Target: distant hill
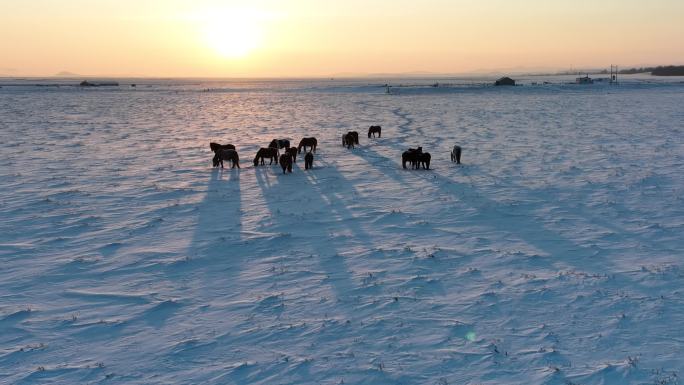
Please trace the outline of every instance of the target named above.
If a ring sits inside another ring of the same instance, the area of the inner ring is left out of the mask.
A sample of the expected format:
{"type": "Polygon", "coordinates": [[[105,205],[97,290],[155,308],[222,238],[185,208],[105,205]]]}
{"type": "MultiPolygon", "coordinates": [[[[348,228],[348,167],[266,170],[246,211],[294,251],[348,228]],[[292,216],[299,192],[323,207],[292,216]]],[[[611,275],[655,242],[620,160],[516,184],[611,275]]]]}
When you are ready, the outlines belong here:
{"type": "Polygon", "coordinates": [[[684,66],[677,66],[671,65],[669,66],[646,67],[626,69],[618,72],[621,74],[625,74],[650,73],[654,76],[684,76],[684,66]]]}

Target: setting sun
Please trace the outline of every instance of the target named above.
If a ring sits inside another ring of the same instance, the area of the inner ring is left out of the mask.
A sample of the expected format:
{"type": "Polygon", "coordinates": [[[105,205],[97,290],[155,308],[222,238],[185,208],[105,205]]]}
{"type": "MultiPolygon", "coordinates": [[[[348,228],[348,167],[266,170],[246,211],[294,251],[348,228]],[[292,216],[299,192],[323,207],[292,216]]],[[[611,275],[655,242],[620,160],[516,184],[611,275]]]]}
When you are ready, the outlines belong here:
{"type": "Polygon", "coordinates": [[[209,48],[216,54],[224,58],[237,59],[245,57],[258,48],[262,44],[263,38],[263,32],[261,24],[264,17],[258,12],[251,10],[241,10],[217,9],[200,12],[196,18],[203,42],[209,48]]]}

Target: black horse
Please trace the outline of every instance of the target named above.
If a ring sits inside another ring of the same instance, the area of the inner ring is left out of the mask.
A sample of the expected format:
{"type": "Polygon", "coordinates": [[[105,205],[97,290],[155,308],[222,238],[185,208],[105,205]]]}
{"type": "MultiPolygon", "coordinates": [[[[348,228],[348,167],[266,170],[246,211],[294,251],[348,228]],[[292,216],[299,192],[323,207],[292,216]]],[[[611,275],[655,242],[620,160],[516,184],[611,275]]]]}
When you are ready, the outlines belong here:
{"type": "Polygon", "coordinates": [[[215,153],[215,154],[212,160],[213,167],[217,167],[218,165],[218,156],[217,151],[223,149],[230,149],[234,150],[236,149],[234,145],[230,144],[222,145],[218,143],[212,142],[210,142],[210,147],[211,151],[215,153]]]}
{"type": "Polygon", "coordinates": [[[304,158],[305,162],[305,170],[312,169],[313,167],[313,163],[314,157],[312,153],[308,151],[304,158]]]}
{"type": "Polygon", "coordinates": [[[373,125],[375,126],[370,126],[368,130],[368,138],[371,138],[371,134],[374,138],[375,137],[375,133],[377,133],[379,138],[380,136],[381,138],[381,126],[377,125],[373,125]]]}
{"type": "Polygon", "coordinates": [[[462,150],[460,146],[456,145],[455,145],[452,150],[451,155],[451,161],[454,162],[454,161],[458,163],[456,164],[460,164],[461,162],[461,152],[462,150]]]}
{"type": "Polygon", "coordinates": [[[273,139],[269,145],[269,147],[280,149],[284,149],[282,148],[289,149],[290,147],[290,141],[286,139],[273,139]]]}
{"type": "Polygon", "coordinates": [[[420,156],[422,153],[422,147],[419,147],[415,149],[410,148],[402,154],[402,167],[406,170],[406,163],[409,162],[412,169],[417,169],[420,156]]]}
{"type": "Polygon", "coordinates": [[[418,156],[417,160],[419,165],[415,168],[419,168],[422,163],[423,168],[427,170],[431,169],[430,168],[431,155],[427,152],[421,152],[418,156]]]}
{"type": "Polygon", "coordinates": [[[346,133],[348,134],[343,134],[342,137],[342,145],[347,147],[347,149],[355,148],[354,147],[355,142],[353,134],[350,132],[346,133]]]}
{"type": "Polygon", "coordinates": [[[294,163],[296,163],[296,159],[298,151],[297,148],[292,147],[287,149],[286,149],[285,153],[289,154],[291,156],[293,164],[294,163]]]}
{"type": "Polygon", "coordinates": [[[356,131],[351,131],[347,133],[349,134],[353,137],[354,141],[354,144],[359,145],[359,133],[356,131]]]}
{"type": "Polygon", "coordinates": [[[236,149],[234,145],[230,144],[228,144],[224,145],[213,142],[211,142],[210,145],[211,151],[214,152],[215,152],[220,149],[230,149],[234,150],[236,149]]]}
{"type": "Polygon", "coordinates": [[[259,165],[259,159],[261,164],[261,165],[265,165],[264,159],[269,157],[270,161],[269,165],[273,164],[273,160],[278,165],[278,153],[277,149],[269,147],[270,148],[260,148],[257,153],[255,157],[253,162],[255,167],[259,165]]]}
{"type": "Polygon", "coordinates": [[[283,174],[287,172],[292,173],[292,160],[291,156],[287,153],[285,153],[280,156],[280,164],[283,170],[283,174]]]}
{"type": "Polygon", "coordinates": [[[311,151],[315,153],[316,152],[317,144],[317,139],[314,137],[307,137],[309,138],[304,138],[299,142],[298,149],[298,154],[299,152],[300,154],[303,147],[305,152],[307,151],[307,147],[311,147],[311,151]]]}
{"type": "Polygon", "coordinates": [[[217,167],[220,163],[221,168],[224,168],[224,160],[228,160],[232,161],[232,168],[240,168],[239,161],[239,157],[237,151],[232,149],[220,149],[216,151],[217,160],[216,165],[213,167],[217,167]]]}

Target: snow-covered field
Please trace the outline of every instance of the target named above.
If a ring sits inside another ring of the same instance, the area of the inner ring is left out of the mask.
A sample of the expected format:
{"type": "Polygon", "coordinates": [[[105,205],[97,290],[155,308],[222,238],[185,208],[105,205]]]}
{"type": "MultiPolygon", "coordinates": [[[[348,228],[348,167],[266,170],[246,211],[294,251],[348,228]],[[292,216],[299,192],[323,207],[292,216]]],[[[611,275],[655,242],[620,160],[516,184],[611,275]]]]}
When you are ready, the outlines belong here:
{"type": "Polygon", "coordinates": [[[679,384],[684,367],[684,83],[585,86],[409,88],[388,96],[381,87],[293,83],[188,84],[184,85],[89,89],[4,86],[0,92],[0,384],[563,384],[679,384]],[[305,171],[300,157],[292,174],[283,176],[278,166],[252,167],[254,152],[277,136],[297,142],[304,136],[316,136],[320,143],[312,171],[305,171]],[[210,141],[236,144],[242,160],[241,170],[211,169],[210,141]],[[433,154],[432,171],[403,170],[399,164],[402,150],[419,145],[433,154]],[[361,146],[349,151],[341,146],[341,134],[349,130],[361,131],[361,146]],[[464,148],[462,166],[449,162],[449,150],[456,143],[464,148]],[[368,140],[365,133],[370,124],[382,124],[383,138],[368,140]]]}

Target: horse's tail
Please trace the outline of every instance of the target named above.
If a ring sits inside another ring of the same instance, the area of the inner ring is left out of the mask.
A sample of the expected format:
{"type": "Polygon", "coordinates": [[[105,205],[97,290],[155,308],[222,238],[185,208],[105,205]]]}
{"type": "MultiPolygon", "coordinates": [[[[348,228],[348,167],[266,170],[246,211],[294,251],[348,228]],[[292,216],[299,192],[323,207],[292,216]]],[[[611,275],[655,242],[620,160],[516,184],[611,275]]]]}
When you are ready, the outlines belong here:
{"type": "Polygon", "coordinates": [[[258,151],[253,161],[255,167],[258,166],[259,154],[259,153],[258,151]]]}
{"type": "Polygon", "coordinates": [[[300,142],[297,148],[297,153],[299,154],[301,153],[302,143],[300,142]]]}

